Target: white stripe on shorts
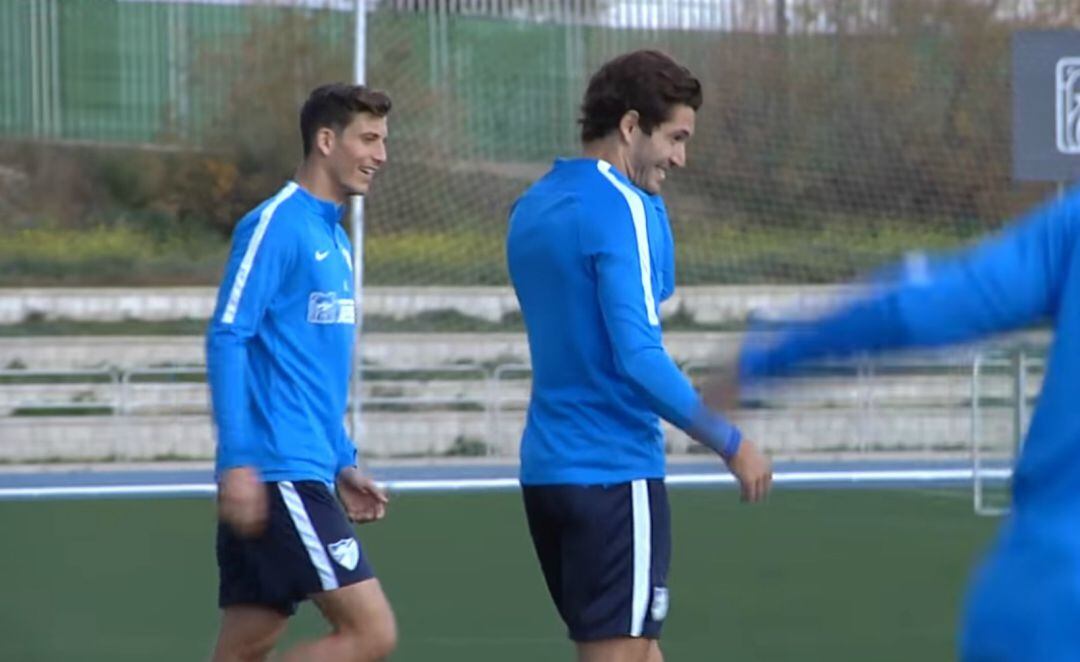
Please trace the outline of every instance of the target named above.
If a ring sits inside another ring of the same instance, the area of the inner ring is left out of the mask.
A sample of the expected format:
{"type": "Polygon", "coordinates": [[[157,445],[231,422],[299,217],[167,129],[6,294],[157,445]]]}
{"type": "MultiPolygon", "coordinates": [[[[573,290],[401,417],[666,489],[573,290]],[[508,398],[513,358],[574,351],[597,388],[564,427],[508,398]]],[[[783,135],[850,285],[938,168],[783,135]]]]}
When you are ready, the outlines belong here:
{"type": "Polygon", "coordinates": [[[642,634],[647,612],[651,581],[651,515],[647,480],[639,479],[631,482],[633,522],[633,582],[630,636],[639,638],[642,634]]]}
{"type": "Polygon", "coordinates": [[[288,481],[282,481],[277,484],[292,520],[308,553],[310,559],[318,574],[323,590],[327,591],[339,588],[339,584],[326,552],[312,524],[301,499],[292,482],[288,481]]]}

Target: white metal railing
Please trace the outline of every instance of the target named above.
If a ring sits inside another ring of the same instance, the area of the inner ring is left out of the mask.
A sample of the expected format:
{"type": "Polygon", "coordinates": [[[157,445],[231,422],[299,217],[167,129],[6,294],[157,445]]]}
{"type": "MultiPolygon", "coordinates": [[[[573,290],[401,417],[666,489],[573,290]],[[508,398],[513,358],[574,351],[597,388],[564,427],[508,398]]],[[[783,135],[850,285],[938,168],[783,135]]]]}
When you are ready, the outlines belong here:
{"type": "Polygon", "coordinates": [[[120,391],[121,372],[112,368],[100,369],[40,370],[10,369],[0,369],[0,413],[7,415],[46,415],[51,412],[67,411],[85,413],[118,413],[123,397],[120,391]]]}
{"type": "MultiPolygon", "coordinates": [[[[743,394],[750,407],[783,410],[817,407],[859,412],[859,450],[869,450],[874,440],[873,421],[880,407],[928,405],[955,408],[969,405],[975,417],[984,410],[984,398],[1013,398],[1007,405],[1016,410],[1013,426],[1018,436],[1026,420],[1030,397],[1016,401],[1016,388],[987,386],[986,366],[1006,367],[1005,359],[980,353],[966,353],[947,360],[940,357],[901,357],[884,361],[820,362],[810,370],[788,381],[813,387],[769,391],[767,397],[753,391],[743,394]],[[920,378],[927,379],[919,390],[909,381],[920,378]],[[767,404],[755,401],[763,396],[771,399],[767,404]],[[971,379],[969,387],[962,387],[965,379],[971,379]]],[[[144,413],[205,413],[209,406],[203,365],[89,370],[0,370],[0,412],[10,413],[21,408],[49,411],[109,409],[115,415],[136,415],[144,413]]],[[[505,414],[521,411],[528,402],[528,386],[520,386],[531,377],[531,367],[524,363],[499,364],[493,367],[471,364],[404,367],[365,366],[364,405],[376,411],[392,411],[398,406],[485,411],[498,439],[505,414]]],[[[1024,370],[1010,378],[1024,381],[1020,390],[1032,391],[1031,374],[1042,368],[1042,360],[1024,354],[1024,370]]],[[[682,367],[693,376],[711,368],[707,363],[689,362],[682,367]]],[[[972,419],[972,441],[981,433],[981,421],[972,419]]]]}
{"type": "Polygon", "coordinates": [[[119,415],[157,412],[178,413],[207,411],[209,405],[208,392],[205,386],[206,371],[204,367],[178,367],[165,367],[134,368],[123,372],[120,381],[119,415]],[[168,397],[151,397],[152,394],[157,396],[164,395],[168,397]],[[177,388],[179,384],[189,388],[177,388]]]}
{"type": "MultiPolygon", "coordinates": [[[[22,415],[21,409],[38,413],[109,409],[109,413],[122,416],[146,413],[205,413],[209,407],[205,366],[177,366],[173,367],[140,367],[125,369],[0,369],[0,415],[22,415]]],[[[382,378],[371,376],[364,398],[364,405],[377,408],[398,405],[490,408],[493,397],[492,374],[487,368],[477,365],[444,365],[400,368],[364,367],[365,374],[390,375],[382,378]],[[400,386],[420,390],[432,382],[456,385],[473,382],[480,386],[476,389],[450,389],[451,392],[414,394],[407,388],[396,394],[391,387],[400,386]]]]}
{"type": "MultiPolygon", "coordinates": [[[[1030,378],[1045,374],[1046,362],[1042,357],[1032,356],[1022,346],[1009,352],[995,351],[978,354],[971,364],[971,435],[970,439],[974,511],[979,515],[999,516],[1009,513],[1008,478],[1021,449],[1031,418],[1031,406],[1038,396],[1030,378]],[[1012,413],[1009,437],[995,444],[989,440],[984,423],[984,389],[989,374],[994,371],[1011,383],[1007,401],[1012,413]],[[988,483],[1002,486],[993,501],[987,491],[988,483]],[[991,448],[997,452],[989,453],[991,448]]],[[[1041,383],[1036,385],[1041,391],[1041,383]]]]}
{"type": "MultiPolygon", "coordinates": [[[[873,361],[862,358],[852,362],[822,362],[790,380],[801,387],[764,396],[752,391],[745,395],[743,413],[759,411],[777,421],[805,411],[836,412],[847,416],[854,432],[846,452],[872,456],[884,424],[879,419],[888,411],[933,407],[951,411],[969,408],[969,447],[975,512],[993,516],[1007,512],[1007,497],[986,488],[1003,485],[1022,443],[1046,360],[1022,349],[897,356],[873,361]],[[910,382],[925,377],[922,387],[910,382]],[[987,424],[989,414],[994,414],[993,427],[987,424]],[[767,402],[754,401],[763,397],[772,398],[767,402]]],[[[0,417],[99,416],[118,417],[208,415],[210,406],[204,366],[170,366],[121,369],[46,370],[0,369],[0,417]]],[[[531,386],[531,367],[524,362],[488,366],[471,363],[400,368],[365,366],[364,406],[370,413],[409,416],[417,412],[466,412],[482,417],[487,454],[510,454],[519,437],[531,386]]],[[[693,377],[712,367],[698,361],[682,366],[693,377]]],[[[925,440],[922,449],[929,457],[941,450],[925,440]]],[[[792,450],[780,445],[772,448],[782,453],[792,450]]]]}
{"type": "MultiPolygon", "coordinates": [[[[500,448],[516,444],[517,439],[508,434],[504,416],[506,412],[506,407],[510,405],[517,407],[519,411],[528,405],[529,398],[507,393],[503,386],[510,378],[518,380],[529,379],[531,382],[532,372],[531,365],[524,363],[512,363],[497,366],[492,372],[493,392],[493,399],[492,406],[493,418],[492,437],[494,441],[493,446],[500,448]]],[[[520,433],[521,429],[516,429],[515,433],[520,433]]]]}

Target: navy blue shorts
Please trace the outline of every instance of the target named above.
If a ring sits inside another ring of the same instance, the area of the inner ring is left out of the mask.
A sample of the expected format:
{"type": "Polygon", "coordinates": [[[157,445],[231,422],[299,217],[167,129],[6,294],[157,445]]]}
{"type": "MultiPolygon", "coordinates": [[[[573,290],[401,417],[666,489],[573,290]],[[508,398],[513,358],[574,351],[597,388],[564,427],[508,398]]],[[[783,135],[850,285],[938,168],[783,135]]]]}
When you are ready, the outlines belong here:
{"type": "Polygon", "coordinates": [[[551,596],[572,640],[581,642],[629,636],[658,639],[669,605],[667,580],[671,548],[670,510],[663,480],[636,480],[631,482],[608,485],[553,485],[523,486],[524,503],[532,539],[551,596]]]}
{"type": "Polygon", "coordinates": [[[292,615],[300,602],[313,594],[360,582],[374,576],[351,525],[335,496],[325,484],[317,481],[265,482],[268,491],[269,513],[266,530],[257,538],[241,538],[226,524],[219,522],[217,537],[217,558],[219,569],[219,606],[256,605],[272,608],[286,615],[292,615]]]}

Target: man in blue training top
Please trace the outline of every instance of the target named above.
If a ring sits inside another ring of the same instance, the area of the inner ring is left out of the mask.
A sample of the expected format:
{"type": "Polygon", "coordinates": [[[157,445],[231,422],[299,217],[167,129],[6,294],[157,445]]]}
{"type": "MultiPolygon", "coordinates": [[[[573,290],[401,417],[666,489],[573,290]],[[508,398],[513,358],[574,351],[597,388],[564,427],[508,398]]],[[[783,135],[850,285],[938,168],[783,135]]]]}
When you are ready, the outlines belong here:
{"type": "Polygon", "coordinates": [[[583,662],[658,662],[663,659],[657,642],[669,603],[666,579],[670,555],[670,525],[665,488],[665,446],[659,418],[670,421],[721,455],[739,480],[745,500],[760,500],[771,486],[770,462],[734,427],[707,409],[662,346],[658,305],[674,290],[674,249],[666,211],[658,192],[671,169],[683,167],[702,95],[699,81],[670,57],[655,51],[636,51],[607,62],[590,80],[582,107],[583,158],[558,160],[552,170],[525,192],[511,210],[507,249],[509,269],[527,329],[533,368],[533,387],[521,449],[521,480],[529,527],[548,589],[583,662]]]}
{"type": "MultiPolygon", "coordinates": [[[[816,320],[800,323],[772,334],[750,335],[741,352],[738,374],[742,384],[781,374],[808,360],[824,356],[846,356],[857,352],[961,342],[1049,319],[1056,328],[1042,391],[1013,478],[1013,507],[987,557],[972,577],[959,644],[961,659],[967,662],[1063,662],[1080,660],[1080,410],[1077,399],[1080,382],[1080,189],[1075,189],[1062,200],[1046,204],[1001,233],[964,252],[939,260],[908,260],[894,282],[882,284],[816,320]]],[[[719,382],[709,388],[717,403],[729,404],[735,384],[719,382]]]]}
{"type": "Polygon", "coordinates": [[[288,651],[283,660],[381,660],[396,647],[396,627],[391,608],[361,549],[350,523],[379,520],[385,513],[386,495],[356,467],[356,450],[343,428],[356,327],[350,242],[340,223],[347,196],[366,193],[374,174],[386,160],[387,116],[392,105],[387,94],[359,86],[334,83],[314,89],[299,113],[304,158],[293,180],[239,221],[234,232],[232,248],[207,338],[208,369],[218,441],[216,472],[219,490],[218,560],[220,575],[219,604],[223,611],[214,662],[263,660],[267,657],[299,602],[311,597],[332,627],[332,633],[288,651]]]}

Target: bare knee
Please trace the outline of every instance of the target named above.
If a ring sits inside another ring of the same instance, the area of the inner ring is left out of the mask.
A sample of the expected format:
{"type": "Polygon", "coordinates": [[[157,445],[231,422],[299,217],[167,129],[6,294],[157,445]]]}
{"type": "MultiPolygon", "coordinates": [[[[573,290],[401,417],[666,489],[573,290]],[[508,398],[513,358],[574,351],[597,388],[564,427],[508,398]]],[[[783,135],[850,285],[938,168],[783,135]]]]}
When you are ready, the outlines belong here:
{"type": "Polygon", "coordinates": [[[237,607],[225,610],[213,656],[213,662],[261,662],[269,656],[285,626],[286,619],[275,612],[255,607],[237,607]]]}
{"type": "Polygon", "coordinates": [[[398,641],[397,626],[392,613],[388,610],[377,618],[368,620],[359,627],[349,625],[339,630],[338,635],[347,642],[350,653],[349,659],[353,662],[376,662],[388,658],[396,649],[398,641]]]}
{"type": "MultiPolygon", "coordinates": [[[[660,653],[655,641],[640,638],[622,637],[577,643],[578,662],[654,662],[652,657],[654,646],[657,653],[660,653]]],[[[662,662],[662,656],[658,659],[662,662]]]]}
{"type": "Polygon", "coordinates": [[[376,638],[376,649],[379,654],[375,659],[383,659],[388,657],[396,650],[398,642],[398,635],[396,623],[392,614],[390,614],[386,624],[380,628],[376,638]]]}
{"type": "Polygon", "coordinates": [[[396,649],[398,637],[394,615],[377,579],[372,579],[315,596],[314,600],[334,629],[335,647],[341,651],[341,657],[352,662],[373,662],[385,659],[396,649]]]}
{"type": "Polygon", "coordinates": [[[349,662],[377,662],[387,659],[397,647],[396,633],[380,633],[370,632],[364,635],[356,634],[338,635],[347,642],[348,658],[349,662]]]}
{"type": "Polygon", "coordinates": [[[262,662],[267,659],[275,644],[274,640],[266,641],[218,641],[213,657],[213,662],[262,662]]]}
{"type": "Polygon", "coordinates": [[[653,640],[649,648],[647,662],[664,662],[664,657],[658,642],[659,641],[653,640]]]}

